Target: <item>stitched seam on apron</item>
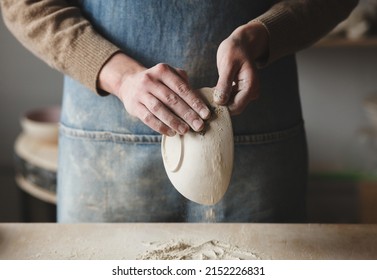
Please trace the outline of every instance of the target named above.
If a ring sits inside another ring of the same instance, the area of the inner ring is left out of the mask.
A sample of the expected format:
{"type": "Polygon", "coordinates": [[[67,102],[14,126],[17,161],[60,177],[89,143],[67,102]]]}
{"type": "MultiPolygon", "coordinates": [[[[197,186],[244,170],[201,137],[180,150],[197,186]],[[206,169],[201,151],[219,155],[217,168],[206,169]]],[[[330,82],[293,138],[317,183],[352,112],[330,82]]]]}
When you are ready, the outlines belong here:
{"type": "MultiPolygon", "coordinates": [[[[61,123],[60,126],[60,133],[65,136],[73,138],[90,139],[90,140],[101,141],[124,142],[134,143],[153,144],[161,142],[161,135],[145,135],[123,134],[111,132],[103,131],[91,131],[73,128],[68,127],[61,123]]],[[[284,140],[292,137],[297,135],[301,132],[303,132],[303,122],[293,127],[284,130],[267,133],[254,134],[248,135],[234,135],[234,144],[263,144],[276,142],[284,140]]]]}
{"type": "Polygon", "coordinates": [[[285,140],[286,139],[293,137],[304,131],[303,121],[301,123],[293,127],[284,130],[271,132],[269,133],[254,134],[250,135],[236,135],[234,136],[234,140],[235,144],[264,144],[276,142],[285,140]]]}
{"type": "Polygon", "coordinates": [[[161,142],[161,135],[145,135],[123,134],[105,131],[91,131],[73,128],[68,127],[61,123],[59,129],[62,134],[69,137],[74,138],[79,138],[100,141],[126,142],[135,143],[152,144],[161,142]]]}

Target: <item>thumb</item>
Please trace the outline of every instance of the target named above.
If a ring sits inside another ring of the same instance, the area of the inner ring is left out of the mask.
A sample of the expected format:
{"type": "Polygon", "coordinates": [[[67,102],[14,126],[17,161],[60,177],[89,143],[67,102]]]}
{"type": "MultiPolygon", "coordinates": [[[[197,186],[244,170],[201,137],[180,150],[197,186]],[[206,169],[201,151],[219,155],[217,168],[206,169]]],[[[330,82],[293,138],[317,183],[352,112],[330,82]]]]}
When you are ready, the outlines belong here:
{"type": "Polygon", "coordinates": [[[224,69],[219,69],[219,78],[216,86],[214,92],[214,102],[220,105],[224,105],[227,104],[231,96],[232,89],[232,85],[236,74],[236,71],[231,67],[227,67],[224,69]]]}

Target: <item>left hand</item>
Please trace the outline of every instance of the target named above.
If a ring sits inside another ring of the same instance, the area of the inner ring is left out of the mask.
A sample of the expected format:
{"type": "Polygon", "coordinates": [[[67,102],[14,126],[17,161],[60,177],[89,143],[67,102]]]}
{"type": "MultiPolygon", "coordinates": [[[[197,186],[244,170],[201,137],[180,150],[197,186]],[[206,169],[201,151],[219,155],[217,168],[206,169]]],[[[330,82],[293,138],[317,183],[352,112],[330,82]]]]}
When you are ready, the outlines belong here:
{"type": "Polygon", "coordinates": [[[259,81],[255,64],[255,60],[263,58],[268,53],[268,34],[266,29],[261,23],[255,22],[251,22],[239,27],[226,39],[220,45],[217,52],[217,64],[219,75],[219,79],[214,92],[214,101],[220,105],[227,105],[231,114],[236,115],[242,113],[250,101],[257,99],[259,95],[259,81]]]}

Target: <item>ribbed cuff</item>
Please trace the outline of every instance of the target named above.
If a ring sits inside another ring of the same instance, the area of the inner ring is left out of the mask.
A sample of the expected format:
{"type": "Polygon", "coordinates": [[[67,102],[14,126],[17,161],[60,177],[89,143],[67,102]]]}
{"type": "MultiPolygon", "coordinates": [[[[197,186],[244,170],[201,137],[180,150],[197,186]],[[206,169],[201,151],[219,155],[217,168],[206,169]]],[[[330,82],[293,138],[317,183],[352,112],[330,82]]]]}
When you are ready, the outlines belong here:
{"type": "Polygon", "coordinates": [[[269,49],[268,56],[262,61],[258,61],[258,67],[265,67],[288,53],[289,53],[291,44],[294,41],[292,37],[297,35],[290,33],[294,28],[291,27],[295,25],[295,21],[290,12],[284,7],[275,7],[272,12],[267,11],[267,12],[256,18],[252,21],[256,21],[262,24],[267,30],[269,37],[269,49]]]}
{"type": "Polygon", "coordinates": [[[66,74],[77,80],[94,92],[102,96],[110,94],[97,88],[97,83],[99,72],[107,61],[116,53],[120,51],[120,49],[102,37],[88,26],[76,39],[71,49],[69,49],[66,57],[67,61],[64,65],[69,65],[69,69],[67,69],[66,74]]]}

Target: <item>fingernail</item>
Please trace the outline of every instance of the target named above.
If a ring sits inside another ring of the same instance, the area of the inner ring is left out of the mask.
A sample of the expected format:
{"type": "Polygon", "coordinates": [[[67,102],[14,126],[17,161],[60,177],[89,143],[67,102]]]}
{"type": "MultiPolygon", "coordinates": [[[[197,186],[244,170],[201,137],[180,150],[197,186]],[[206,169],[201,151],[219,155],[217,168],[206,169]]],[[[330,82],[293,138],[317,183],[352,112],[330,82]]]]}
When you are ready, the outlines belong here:
{"type": "Polygon", "coordinates": [[[203,108],[199,113],[199,114],[201,117],[201,118],[205,119],[209,118],[210,114],[210,113],[209,109],[205,108],[203,108]]]}
{"type": "Polygon", "coordinates": [[[193,121],[193,126],[194,130],[198,131],[199,130],[201,129],[203,125],[203,121],[201,120],[199,120],[197,119],[193,121]]]}
{"type": "Polygon", "coordinates": [[[167,135],[168,133],[168,136],[172,137],[176,135],[176,132],[172,130],[168,130],[167,135]]]}
{"type": "Polygon", "coordinates": [[[180,134],[185,134],[186,133],[188,129],[186,125],[182,124],[178,126],[178,130],[180,134]]]}

